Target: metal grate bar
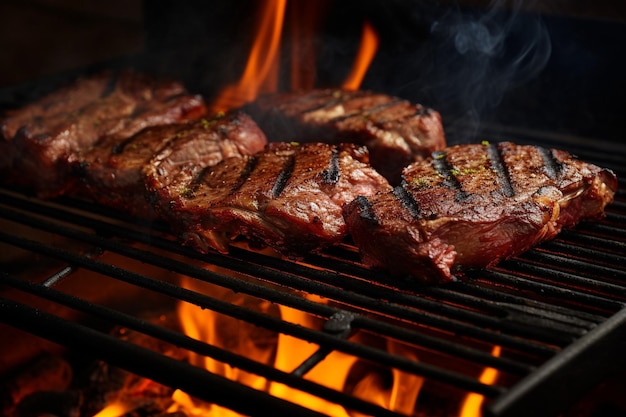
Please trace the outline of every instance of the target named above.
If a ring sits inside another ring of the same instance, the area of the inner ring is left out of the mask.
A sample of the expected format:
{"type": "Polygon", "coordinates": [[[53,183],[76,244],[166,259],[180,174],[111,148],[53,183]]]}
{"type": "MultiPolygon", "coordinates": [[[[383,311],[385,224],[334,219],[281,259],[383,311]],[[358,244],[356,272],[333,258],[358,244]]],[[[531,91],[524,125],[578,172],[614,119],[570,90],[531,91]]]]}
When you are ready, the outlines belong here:
{"type": "Polygon", "coordinates": [[[74,322],[65,320],[45,312],[11,300],[0,298],[0,319],[4,322],[70,348],[93,353],[109,363],[173,388],[178,388],[191,395],[247,415],[260,415],[261,410],[271,410],[279,415],[323,416],[318,413],[211,373],[205,370],[157,353],[153,351],[99,332],[74,322]]]}
{"type": "MultiPolygon", "coordinates": [[[[323,272],[292,264],[285,265],[285,261],[252,253],[246,252],[238,259],[233,260],[227,256],[218,256],[207,259],[218,265],[261,278],[281,285],[289,284],[294,288],[356,305],[367,305],[370,309],[413,322],[442,328],[446,330],[524,351],[543,353],[554,353],[553,349],[512,336],[508,336],[499,332],[487,330],[468,323],[462,323],[451,320],[451,308],[437,302],[403,294],[393,290],[378,287],[374,292],[367,285],[357,288],[352,288],[353,279],[345,280],[346,284],[343,289],[324,284],[326,281],[336,285],[342,277],[336,274],[323,272]],[[407,308],[384,300],[387,296],[405,298],[404,303],[413,307],[407,308]],[[440,314],[428,314],[413,309],[416,307],[423,307],[427,304],[440,314]],[[308,274],[313,280],[307,279],[285,272],[287,269],[301,275],[308,274]],[[361,295],[363,293],[373,293],[371,298],[361,295]]],[[[170,259],[134,248],[125,246],[117,242],[61,226],[57,224],[30,217],[7,209],[0,208],[0,213],[9,218],[19,218],[25,223],[88,242],[109,250],[165,268],[169,270],[196,277],[231,289],[238,292],[243,292],[319,315],[329,317],[335,311],[320,304],[306,301],[300,297],[270,290],[266,287],[219,274],[211,273],[205,269],[170,259]]],[[[205,261],[207,256],[188,251],[170,241],[154,238],[152,244],[168,250],[173,253],[184,253],[205,261]]],[[[488,320],[488,324],[497,328],[507,328],[498,320],[475,314],[457,308],[461,317],[469,322],[476,321],[481,324],[488,320]]],[[[429,343],[425,336],[416,333],[412,339],[450,353],[460,354],[461,345],[455,344],[429,343]]],[[[551,343],[559,333],[552,331],[543,334],[551,343]]],[[[533,336],[537,336],[539,328],[525,326],[533,336]]],[[[392,332],[393,326],[383,326],[388,330],[382,334],[397,336],[392,332]]],[[[558,339],[560,343],[568,343],[571,337],[558,339]]],[[[491,356],[483,353],[484,360],[491,361],[491,356]]],[[[364,321],[363,326],[367,329],[368,323],[364,321]]]]}
{"type": "Polygon", "coordinates": [[[302,378],[294,373],[289,374],[247,358],[213,346],[179,333],[106,307],[91,303],[82,299],[36,284],[16,278],[4,273],[0,272],[1,283],[55,302],[109,322],[159,339],[202,355],[207,356],[235,367],[313,394],[320,397],[357,411],[374,415],[397,415],[387,410],[349,395],[338,392],[302,378]]]}
{"type": "MultiPolygon", "coordinates": [[[[179,300],[190,302],[201,307],[206,308],[235,317],[277,332],[281,332],[323,346],[332,345],[334,349],[388,366],[393,367],[489,396],[494,396],[502,392],[502,388],[482,384],[469,377],[424,363],[412,361],[396,355],[392,355],[370,347],[335,338],[322,332],[318,332],[268,316],[261,316],[247,309],[234,305],[164,282],[150,279],[105,263],[86,258],[24,239],[16,237],[0,232],[0,239],[22,248],[55,257],[91,270],[102,273],[131,284],[172,296],[179,300]]],[[[332,311],[337,313],[337,308],[332,311]]]]}

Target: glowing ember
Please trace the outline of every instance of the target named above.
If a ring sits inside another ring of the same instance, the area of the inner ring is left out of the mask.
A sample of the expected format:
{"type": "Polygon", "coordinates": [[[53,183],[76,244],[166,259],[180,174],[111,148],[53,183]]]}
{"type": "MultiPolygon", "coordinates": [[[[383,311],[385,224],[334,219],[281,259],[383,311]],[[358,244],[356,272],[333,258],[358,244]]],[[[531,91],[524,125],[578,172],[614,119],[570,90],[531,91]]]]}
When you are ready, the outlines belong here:
{"type": "Polygon", "coordinates": [[[373,27],[369,22],[365,22],[363,28],[359,52],[349,75],[342,85],[342,88],[348,90],[357,90],[360,86],[365,75],[377,51],[379,43],[379,39],[373,27]]]}
{"type": "Polygon", "coordinates": [[[128,412],[134,410],[135,406],[121,402],[115,402],[108,405],[102,410],[93,417],[117,417],[122,416],[128,412]]]}
{"type": "MultiPolygon", "coordinates": [[[[462,405],[459,417],[479,417],[481,414],[481,407],[485,399],[483,395],[473,393],[469,393],[462,405]]],[[[482,383],[490,385],[494,384],[498,376],[498,372],[496,369],[487,367],[482,373],[479,379],[482,383]]],[[[492,351],[492,356],[499,357],[501,350],[500,346],[495,346],[492,351]]]]}

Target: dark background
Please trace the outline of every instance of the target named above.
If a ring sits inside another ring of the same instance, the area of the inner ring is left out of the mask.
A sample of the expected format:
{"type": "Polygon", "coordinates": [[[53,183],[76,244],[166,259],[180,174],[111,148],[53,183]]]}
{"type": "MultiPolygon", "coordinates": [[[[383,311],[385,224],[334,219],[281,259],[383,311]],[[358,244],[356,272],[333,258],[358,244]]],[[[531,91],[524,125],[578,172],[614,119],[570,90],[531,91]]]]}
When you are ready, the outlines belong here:
{"type": "MultiPolygon", "coordinates": [[[[317,87],[337,87],[346,76],[357,48],[363,19],[371,20],[380,36],[380,48],[361,87],[401,96],[436,108],[442,114],[446,128],[471,131],[472,126],[489,124],[597,139],[620,141],[623,134],[626,88],[625,48],[626,42],[626,7],[624,2],[543,1],[539,2],[501,1],[490,4],[486,1],[346,0],[316,0],[327,8],[314,43],[317,58],[315,71],[317,87]]],[[[9,107],[38,93],[32,83],[59,74],[76,74],[88,67],[119,62],[182,78],[191,88],[212,98],[224,84],[239,79],[256,28],[254,20],[260,2],[251,0],[207,1],[140,1],[80,2],[76,0],[29,0],[0,2],[0,40],[4,57],[0,71],[1,107],[9,107]]],[[[284,39],[282,68],[289,68],[289,39],[284,39]]],[[[281,89],[289,89],[289,74],[281,72],[281,89]]]]}

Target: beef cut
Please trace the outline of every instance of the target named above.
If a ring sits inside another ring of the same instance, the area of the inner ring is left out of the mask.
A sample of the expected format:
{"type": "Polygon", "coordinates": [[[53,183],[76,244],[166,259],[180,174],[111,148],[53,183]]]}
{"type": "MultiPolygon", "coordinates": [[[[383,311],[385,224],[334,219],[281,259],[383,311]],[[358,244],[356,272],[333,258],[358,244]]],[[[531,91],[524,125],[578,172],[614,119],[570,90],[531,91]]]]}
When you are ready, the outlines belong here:
{"type": "Polygon", "coordinates": [[[7,113],[0,121],[0,173],[7,180],[32,189],[43,197],[59,195],[71,187],[73,178],[69,173],[70,167],[76,162],[75,158],[88,151],[100,141],[111,137],[115,140],[123,140],[149,126],[169,124],[199,117],[206,112],[204,100],[200,96],[189,94],[181,83],[176,81],[162,80],[128,70],[116,71],[107,71],[80,78],[26,106],[7,113]]]}
{"type": "Polygon", "coordinates": [[[266,149],[251,156],[226,159],[213,167],[202,171],[169,207],[174,226],[189,244],[202,251],[212,248],[222,252],[228,251],[228,244],[233,237],[244,236],[254,245],[269,246],[290,257],[298,257],[341,241],[346,235],[346,226],[342,213],[342,206],[360,195],[367,196],[379,191],[391,189],[387,181],[367,163],[367,149],[350,144],[342,145],[331,145],[320,143],[270,143],[266,149]]]}
{"type": "Polygon", "coordinates": [[[579,160],[563,151],[504,142],[453,146],[433,153],[428,159],[408,166],[403,172],[403,182],[391,191],[370,197],[360,196],[343,208],[349,232],[360,250],[365,263],[373,267],[385,269],[396,275],[411,276],[424,283],[445,282],[453,279],[453,272],[470,267],[484,267],[520,253],[543,241],[553,238],[562,228],[575,226],[579,221],[603,218],[605,206],[613,201],[618,182],[613,172],[579,160]]]}
{"type": "Polygon", "coordinates": [[[173,200],[179,198],[190,179],[205,167],[214,165],[225,158],[248,155],[263,149],[267,142],[264,134],[248,116],[239,112],[217,115],[183,123],[149,127],[122,141],[113,136],[108,137],[86,153],[74,157],[77,161],[73,171],[80,180],[72,193],[142,218],[169,215],[169,206],[173,200]],[[153,204],[163,200],[165,209],[161,210],[153,204]],[[148,197],[154,193],[161,193],[160,197],[148,197]]]}
{"type": "Polygon", "coordinates": [[[397,97],[366,91],[350,91],[324,89],[304,92],[294,92],[265,95],[243,107],[257,122],[266,133],[270,141],[287,141],[339,143],[353,143],[365,146],[369,149],[371,165],[392,183],[399,183],[401,170],[410,163],[424,158],[434,151],[444,148],[446,144],[440,114],[434,110],[397,97]]]}

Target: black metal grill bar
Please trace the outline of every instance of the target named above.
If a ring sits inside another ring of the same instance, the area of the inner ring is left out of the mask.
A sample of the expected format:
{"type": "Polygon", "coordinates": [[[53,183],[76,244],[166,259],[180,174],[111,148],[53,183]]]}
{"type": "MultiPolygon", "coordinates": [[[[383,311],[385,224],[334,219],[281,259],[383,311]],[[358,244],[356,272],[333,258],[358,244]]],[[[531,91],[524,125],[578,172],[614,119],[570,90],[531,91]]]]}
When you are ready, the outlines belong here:
{"type": "MultiPolygon", "coordinates": [[[[622,259],[626,253],[626,240],[622,241],[611,240],[593,235],[588,234],[578,229],[576,231],[568,230],[563,230],[553,242],[546,242],[543,246],[557,245],[561,242],[565,242],[572,251],[571,255],[575,255],[581,251],[585,254],[585,249],[591,248],[595,248],[596,251],[600,250],[603,254],[612,255],[618,254],[622,259]]],[[[602,260],[604,256],[600,255],[599,259],[602,260]]],[[[621,261],[620,264],[625,265],[621,261]]]]}
{"type": "MultiPolygon", "coordinates": [[[[580,328],[584,332],[582,329],[589,329],[602,322],[606,317],[581,311],[574,311],[570,308],[566,308],[560,305],[543,302],[518,296],[516,293],[511,293],[504,291],[500,288],[494,287],[489,283],[484,282],[481,275],[477,273],[476,280],[471,283],[459,283],[455,286],[457,291],[469,294],[473,294],[494,304],[508,311],[512,310],[517,311],[521,308],[530,308],[534,311],[533,315],[539,315],[553,318],[566,324],[580,328]]],[[[433,287],[434,294],[438,294],[441,289],[433,287]]]]}
{"type": "Polygon", "coordinates": [[[63,260],[71,264],[78,265],[90,270],[104,274],[131,284],[172,296],[177,299],[189,302],[208,309],[234,317],[277,332],[281,332],[323,346],[332,345],[334,349],[349,354],[387,366],[396,368],[471,391],[492,397],[503,392],[502,388],[483,384],[471,378],[424,363],[412,361],[396,355],[392,355],[374,348],[335,338],[322,332],[318,332],[268,316],[259,315],[245,308],[240,307],[164,282],[150,279],[114,266],[87,258],[21,238],[16,237],[0,232],[0,240],[7,242],[16,246],[63,260]]]}
{"type": "Polygon", "coordinates": [[[605,266],[620,269],[624,272],[626,264],[626,256],[622,255],[626,253],[626,244],[619,245],[619,242],[615,242],[615,248],[622,246],[623,252],[611,251],[610,248],[596,249],[589,247],[583,247],[573,244],[573,242],[562,239],[558,239],[539,246],[534,250],[537,252],[547,253],[560,258],[561,262],[563,258],[570,259],[574,259],[584,262],[582,271],[586,271],[590,270],[589,265],[591,261],[595,262],[594,268],[605,266]]]}
{"type": "Polygon", "coordinates": [[[592,290],[593,293],[600,294],[604,297],[620,301],[626,300],[626,286],[617,284],[620,282],[626,284],[626,271],[612,267],[595,264],[592,272],[588,269],[589,262],[587,261],[565,257],[541,250],[532,250],[519,257],[529,264],[541,268],[558,270],[554,275],[558,278],[563,280],[565,284],[577,287],[585,287],[586,290],[592,290]],[[593,279],[601,276],[604,280],[593,279]],[[576,270],[576,274],[570,272],[576,270]]]}
{"type": "Polygon", "coordinates": [[[36,284],[0,272],[1,283],[52,301],[120,326],[151,336],[202,355],[207,356],[235,367],[312,394],[356,411],[373,415],[395,415],[397,414],[349,395],[341,393],[318,384],[282,371],[228,351],[197,340],[190,337],[118,311],[92,303],[76,297],[36,284]]]}
{"type": "MultiPolygon", "coordinates": [[[[619,311],[622,307],[622,303],[612,300],[610,300],[580,291],[565,287],[537,281],[537,277],[532,275],[533,272],[537,273],[541,273],[554,276],[555,272],[548,268],[532,267],[524,263],[517,260],[509,260],[500,263],[498,266],[483,273],[488,280],[503,284],[507,284],[520,290],[525,290],[540,294],[543,296],[555,298],[561,301],[563,305],[573,302],[580,306],[599,308],[614,312],[619,311]],[[528,274],[523,274],[515,272],[517,268],[526,270],[530,270],[528,274]]],[[[559,282],[559,278],[555,278],[553,282],[559,282]]]]}
{"type": "MultiPolygon", "coordinates": [[[[239,259],[226,256],[216,256],[200,255],[193,251],[186,250],[171,241],[154,237],[149,240],[151,244],[174,253],[180,253],[206,261],[280,284],[289,283],[295,288],[359,305],[366,305],[379,311],[417,323],[441,327],[447,331],[451,331],[503,346],[530,352],[549,354],[554,353],[554,349],[525,340],[484,329],[465,323],[459,323],[438,314],[451,314],[444,304],[418,297],[411,297],[406,301],[406,305],[421,306],[428,303],[437,315],[423,313],[385,301],[386,297],[408,297],[397,291],[381,288],[374,291],[371,298],[360,294],[373,291],[367,285],[357,288],[349,287],[351,292],[323,285],[324,281],[334,285],[341,277],[335,273],[324,273],[271,257],[267,257],[246,251],[239,259]],[[286,272],[295,269],[297,273],[311,275],[313,280],[304,279],[286,272]],[[259,260],[258,266],[252,262],[259,260]],[[274,266],[274,270],[266,268],[274,266]]],[[[0,213],[9,218],[67,236],[73,237],[115,252],[181,273],[202,278],[208,281],[238,291],[261,297],[323,316],[329,317],[334,311],[316,303],[310,303],[298,297],[285,298],[285,294],[269,291],[266,287],[217,274],[210,274],[205,269],[183,264],[134,248],[122,245],[118,242],[66,228],[55,223],[48,222],[6,209],[0,208],[0,213]]],[[[452,344],[430,343],[433,347],[457,354],[462,345],[452,344]]],[[[466,320],[484,322],[484,316],[469,313],[464,316],[466,320]]],[[[553,343],[559,332],[549,331],[538,335],[549,338],[549,342],[553,343]]],[[[416,333],[411,340],[429,345],[424,335],[416,333]]],[[[535,338],[540,328],[525,326],[535,338]]],[[[566,338],[560,337],[557,341],[563,344],[570,342],[572,335],[566,338]]],[[[82,224],[82,218],[72,213],[72,217],[78,224],[82,224]]],[[[504,327],[495,319],[488,323],[495,327],[504,327]]],[[[386,335],[394,337],[393,326],[389,326],[386,335]]],[[[485,360],[492,361],[492,356],[483,354],[485,360]]],[[[361,324],[367,329],[367,321],[361,324]]],[[[356,281],[352,279],[345,280],[349,283],[356,281]]],[[[100,229],[107,225],[98,225],[100,229]]],[[[128,231],[133,238],[133,231],[128,231]]],[[[233,252],[239,252],[234,247],[233,252]]]]}
{"type": "Polygon", "coordinates": [[[186,363],[160,354],[150,350],[99,332],[74,322],[66,320],[11,300],[0,298],[0,319],[4,322],[70,348],[88,352],[112,365],[122,368],[173,388],[178,388],[192,396],[226,407],[246,415],[263,415],[268,409],[279,415],[318,416],[324,415],[292,403],[269,395],[186,363]]]}
{"type": "Polygon", "coordinates": [[[600,381],[591,375],[603,375],[609,378],[626,367],[626,308],[604,321],[602,325],[591,331],[583,338],[564,349],[560,355],[549,360],[537,371],[518,383],[504,396],[498,398],[487,407],[485,413],[486,417],[522,417],[540,415],[556,415],[569,405],[581,398],[581,396],[597,385],[600,381]],[[560,387],[557,396],[553,390],[560,387]],[[606,358],[612,358],[607,362],[606,358]]]}

